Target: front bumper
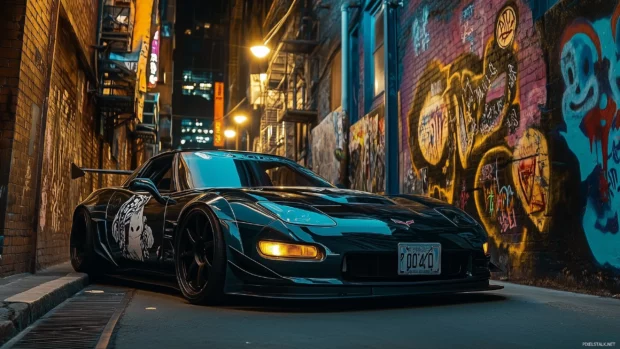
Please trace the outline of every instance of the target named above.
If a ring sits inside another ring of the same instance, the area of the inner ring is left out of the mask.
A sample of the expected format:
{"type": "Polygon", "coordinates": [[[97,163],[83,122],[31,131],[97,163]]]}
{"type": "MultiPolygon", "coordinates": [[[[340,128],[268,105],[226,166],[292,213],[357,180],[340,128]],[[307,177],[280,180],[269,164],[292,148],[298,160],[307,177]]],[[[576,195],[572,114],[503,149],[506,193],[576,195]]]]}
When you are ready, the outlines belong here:
{"type": "Polygon", "coordinates": [[[237,295],[266,298],[291,299],[331,299],[354,298],[391,297],[414,295],[447,294],[470,292],[489,291],[503,289],[503,286],[491,285],[488,279],[472,279],[465,279],[421,282],[393,283],[370,283],[364,284],[360,283],[334,284],[310,284],[280,285],[267,282],[263,284],[244,284],[236,290],[227,293],[231,295],[237,295]]]}

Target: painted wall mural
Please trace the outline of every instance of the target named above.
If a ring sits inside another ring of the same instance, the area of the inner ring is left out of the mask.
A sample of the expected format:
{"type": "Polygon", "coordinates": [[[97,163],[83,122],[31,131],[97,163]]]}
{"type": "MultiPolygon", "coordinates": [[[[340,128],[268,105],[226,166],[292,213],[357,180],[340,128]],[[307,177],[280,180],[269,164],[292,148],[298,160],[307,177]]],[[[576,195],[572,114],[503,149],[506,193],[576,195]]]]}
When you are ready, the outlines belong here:
{"type": "MultiPolygon", "coordinates": [[[[411,170],[404,183],[411,191],[441,199],[460,207],[479,219],[488,231],[498,249],[505,255],[504,266],[521,256],[528,234],[545,234],[548,221],[551,173],[547,137],[541,127],[541,107],[546,101],[546,76],[542,50],[527,6],[520,2],[488,1],[465,2],[454,10],[458,15],[441,24],[447,29],[432,31],[431,52],[434,44],[449,48],[445,57],[420,54],[414,61],[426,68],[410,76],[417,82],[409,96],[413,97],[409,110],[403,111],[404,136],[410,152],[411,170]],[[456,28],[463,34],[455,38],[449,28],[456,28]],[[474,26],[482,20],[491,21],[492,25],[474,26]]],[[[433,25],[440,20],[429,18],[429,28],[442,29],[433,25]]],[[[405,99],[407,94],[401,90],[405,99]]]]}
{"type": "Polygon", "coordinates": [[[349,143],[350,165],[349,171],[350,187],[354,189],[372,192],[384,192],[385,188],[385,151],[384,106],[381,105],[362,118],[350,127],[349,143]]]}
{"type": "MultiPolygon", "coordinates": [[[[610,8],[610,4],[602,4],[601,11],[589,16],[569,16],[570,20],[561,18],[561,14],[552,12],[553,20],[565,20],[562,31],[557,33],[555,40],[549,39],[557,44],[550,52],[550,60],[558,61],[559,71],[553,73],[561,76],[562,95],[560,99],[562,119],[565,126],[560,133],[578,163],[578,168],[585,208],[581,212],[581,225],[593,256],[600,265],[607,265],[620,270],[620,230],[619,226],[620,198],[620,183],[617,176],[620,171],[620,4],[615,4],[615,8],[610,8]]],[[[581,14],[592,13],[582,9],[581,14]]]]}
{"type": "Polygon", "coordinates": [[[340,108],[325,117],[322,122],[313,129],[311,133],[312,141],[312,170],[329,181],[334,184],[342,184],[344,174],[342,170],[344,167],[343,162],[345,159],[345,151],[344,146],[345,142],[344,135],[343,118],[344,116],[340,108]]]}
{"type": "MultiPolygon", "coordinates": [[[[620,289],[620,60],[620,3],[613,1],[561,1],[535,22],[528,2],[520,0],[474,0],[431,11],[424,26],[432,39],[423,51],[410,42],[405,49],[401,82],[402,151],[409,152],[408,156],[403,156],[402,187],[404,191],[439,198],[465,210],[482,223],[489,232],[496,261],[511,277],[528,279],[558,277],[578,283],[602,283],[620,289]],[[453,16],[445,17],[445,11],[452,11],[453,16]]],[[[410,18],[402,21],[403,26],[423,14],[426,1],[410,1],[410,18]]]]}

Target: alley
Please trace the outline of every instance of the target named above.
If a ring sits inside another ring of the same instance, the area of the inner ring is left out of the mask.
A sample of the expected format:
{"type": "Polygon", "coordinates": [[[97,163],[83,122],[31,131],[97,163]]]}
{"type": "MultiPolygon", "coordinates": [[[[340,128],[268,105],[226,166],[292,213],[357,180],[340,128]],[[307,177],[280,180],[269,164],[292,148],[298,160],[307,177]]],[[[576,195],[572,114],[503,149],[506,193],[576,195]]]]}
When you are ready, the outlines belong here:
{"type": "MultiPolygon", "coordinates": [[[[573,348],[582,347],[583,342],[619,342],[620,304],[618,300],[505,283],[501,283],[506,289],[495,292],[424,298],[293,303],[289,302],[238,299],[223,307],[190,306],[180,295],[164,290],[153,291],[151,286],[139,286],[117,326],[111,347],[119,349],[130,348],[320,348],[573,348]]],[[[104,287],[95,284],[90,288],[104,287]]]]}

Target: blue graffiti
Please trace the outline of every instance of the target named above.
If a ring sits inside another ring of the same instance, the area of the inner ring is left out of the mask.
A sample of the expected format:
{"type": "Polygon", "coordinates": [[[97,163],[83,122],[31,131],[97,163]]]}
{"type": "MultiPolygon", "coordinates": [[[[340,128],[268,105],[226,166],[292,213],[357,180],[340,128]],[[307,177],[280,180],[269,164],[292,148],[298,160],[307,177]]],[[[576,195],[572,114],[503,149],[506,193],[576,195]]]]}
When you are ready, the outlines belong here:
{"type": "Polygon", "coordinates": [[[562,112],[566,128],[562,135],[565,139],[569,148],[579,161],[581,181],[587,184],[587,201],[582,220],[583,228],[592,253],[598,263],[620,269],[620,234],[619,221],[620,199],[617,174],[620,169],[620,158],[618,154],[620,142],[620,20],[617,9],[612,16],[591,22],[581,17],[566,27],[561,40],[560,67],[564,84],[564,91],[562,101],[562,112]]]}
{"type": "Polygon", "coordinates": [[[429,11],[428,6],[424,6],[421,17],[414,20],[412,31],[414,45],[414,49],[416,56],[428,49],[430,41],[430,36],[427,30],[428,19],[429,15],[429,11]]]}

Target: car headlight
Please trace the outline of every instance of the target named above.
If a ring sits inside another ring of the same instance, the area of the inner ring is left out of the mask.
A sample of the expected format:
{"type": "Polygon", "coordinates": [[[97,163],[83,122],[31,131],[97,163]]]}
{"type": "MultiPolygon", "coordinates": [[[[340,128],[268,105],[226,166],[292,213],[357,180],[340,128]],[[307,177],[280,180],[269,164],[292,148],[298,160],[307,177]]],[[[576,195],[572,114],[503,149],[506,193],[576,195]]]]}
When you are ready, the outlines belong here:
{"type": "Polygon", "coordinates": [[[308,205],[297,203],[285,203],[263,202],[257,203],[274,214],[283,221],[289,223],[298,225],[319,226],[335,226],[336,222],[320,211],[308,205]]]}
{"type": "Polygon", "coordinates": [[[262,240],[258,242],[258,249],[265,257],[278,259],[279,258],[304,259],[320,259],[321,256],[317,247],[312,245],[286,243],[274,241],[268,241],[262,240]]]}

